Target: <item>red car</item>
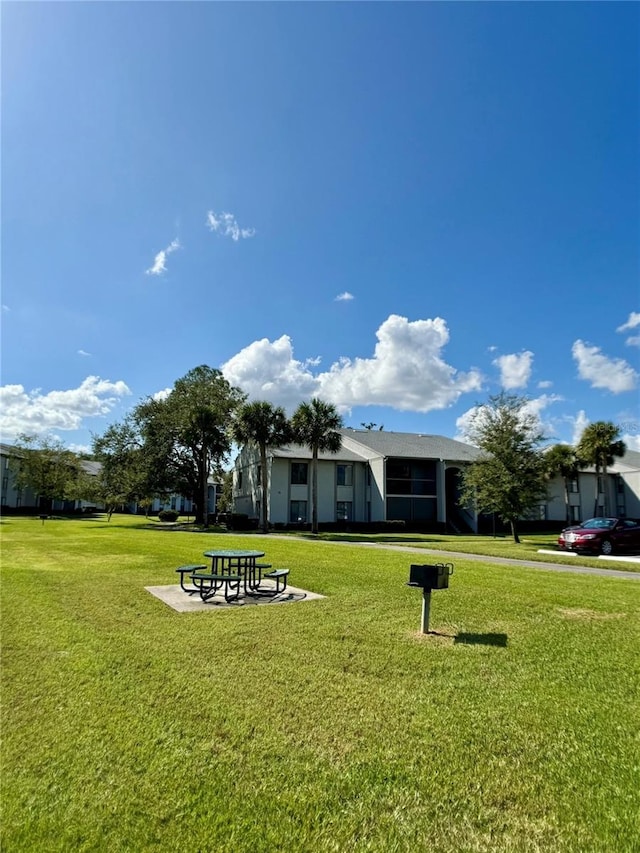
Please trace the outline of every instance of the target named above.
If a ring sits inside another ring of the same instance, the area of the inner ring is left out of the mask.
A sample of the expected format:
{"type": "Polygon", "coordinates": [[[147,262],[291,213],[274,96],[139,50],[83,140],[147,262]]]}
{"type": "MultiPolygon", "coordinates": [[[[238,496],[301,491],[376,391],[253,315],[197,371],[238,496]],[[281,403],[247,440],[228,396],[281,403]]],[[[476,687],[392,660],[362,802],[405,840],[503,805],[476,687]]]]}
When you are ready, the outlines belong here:
{"type": "Polygon", "coordinates": [[[610,556],[614,552],[623,551],[640,550],[640,525],[636,520],[617,518],[599,518],[591,518],[579,525],[566,528],[561,533],[558,539],[559,548],[572,551],[588,551],[610,556]]]}

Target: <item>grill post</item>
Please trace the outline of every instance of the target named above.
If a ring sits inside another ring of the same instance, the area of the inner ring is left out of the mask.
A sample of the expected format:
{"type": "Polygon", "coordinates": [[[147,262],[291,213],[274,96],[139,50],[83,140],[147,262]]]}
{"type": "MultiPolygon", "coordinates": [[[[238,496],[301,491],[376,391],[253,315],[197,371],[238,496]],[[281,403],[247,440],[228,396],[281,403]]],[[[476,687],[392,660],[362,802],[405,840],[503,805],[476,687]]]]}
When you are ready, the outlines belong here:
{"type": "Polygon", "coordinates": [[[422,616],[421,621],[421,633],[425,634],[429,634],[429,622],[431,598],[431,589],[427,588],[423,588],[422,616]]]}

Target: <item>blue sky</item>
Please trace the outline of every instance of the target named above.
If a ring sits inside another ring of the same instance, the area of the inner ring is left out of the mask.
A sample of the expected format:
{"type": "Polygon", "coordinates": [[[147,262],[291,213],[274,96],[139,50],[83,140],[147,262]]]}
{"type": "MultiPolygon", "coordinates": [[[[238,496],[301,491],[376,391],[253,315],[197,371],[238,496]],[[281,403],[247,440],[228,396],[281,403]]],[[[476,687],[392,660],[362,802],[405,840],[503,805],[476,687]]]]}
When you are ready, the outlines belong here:
{"type": "Polygon", "coordinates": [[[373,421],[387,430],[428,432],[461,438],[471,410],[502,389],[527,396],[552,441],[573,441],[588,422],[604,419],[617,423],[630,447],[640,450],[639,371],[640,317],[640,7],[634,3],[61,3],[3,3],[2,7],[2,436],[8,442],[19,432],[53,435],[79,449],[147,396],[160,393],[197,364],[215,366],[253,399],[268,399],[291,410],[314,394],[336,404],[350,427],[373,421]]]}

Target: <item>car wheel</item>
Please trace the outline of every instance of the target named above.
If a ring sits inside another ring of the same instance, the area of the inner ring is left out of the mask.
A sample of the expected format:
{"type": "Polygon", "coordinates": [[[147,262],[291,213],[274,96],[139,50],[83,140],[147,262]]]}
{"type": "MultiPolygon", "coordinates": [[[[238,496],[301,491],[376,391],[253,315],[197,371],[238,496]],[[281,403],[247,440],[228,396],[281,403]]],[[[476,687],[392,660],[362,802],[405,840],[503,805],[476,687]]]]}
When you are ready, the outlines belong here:
{"type": "Polygon", "coordinates": [[[611,540],[605,539],[601,544],[600,549],[602,555],[608,556],[613,553],[613,546],[611,540]]]}

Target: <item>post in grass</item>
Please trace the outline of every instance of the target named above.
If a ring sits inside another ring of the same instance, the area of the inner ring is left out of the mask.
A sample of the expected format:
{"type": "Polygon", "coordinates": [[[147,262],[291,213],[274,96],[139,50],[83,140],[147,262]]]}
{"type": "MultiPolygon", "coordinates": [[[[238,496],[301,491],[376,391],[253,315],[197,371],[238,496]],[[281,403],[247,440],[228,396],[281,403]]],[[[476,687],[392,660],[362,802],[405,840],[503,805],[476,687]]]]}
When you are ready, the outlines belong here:
{"type": "Polygon", "coordinates": [[[420,565],[412,564],[410,568],[410,578],[407,586],[422,588],[423,594],[421,626],[421,631],[424,635],[429,633],[429,624],[432,589],[447,589],[449,584],[449,577],[453,572],[453,564],[449,563],[445,564],[440,563],[433,565],[420,565]]]}

